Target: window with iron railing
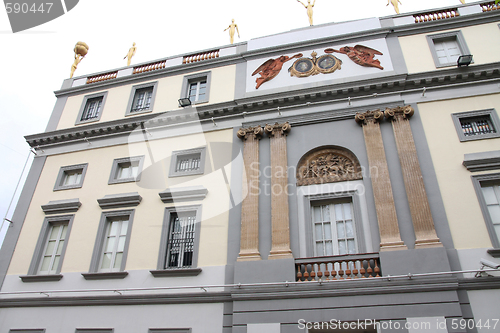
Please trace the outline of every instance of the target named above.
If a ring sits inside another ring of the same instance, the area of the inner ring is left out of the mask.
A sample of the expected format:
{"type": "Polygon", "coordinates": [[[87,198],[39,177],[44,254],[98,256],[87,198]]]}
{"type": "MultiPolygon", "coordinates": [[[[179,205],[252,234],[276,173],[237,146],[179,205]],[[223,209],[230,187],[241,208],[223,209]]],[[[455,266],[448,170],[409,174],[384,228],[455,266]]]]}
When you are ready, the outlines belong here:
{"type": "Polygon", "coordinates": [[[193,263],[193,257],[195,233],[196,212],[173,212],[170,217],[170,221],[168,241],[166,261],[165,268],[186,267],[191,267],[193,263]]]}
{"type": "Polygon", "coordinates": [[[484,110],[479,110],[466,112],[454,113],[451,115],[460,141],[464,142],[468,141],[488,139],[499,138],[500,121],[497,113],[495,109],[486,109],[484,110]]]}
{"type": "Polygon", "coordinates": [[[460,123],[463,131],[464,136],[468,136],[479,135],[490,133],[494,133],[496,132],[489,116],[480,117],[460,119],[460,123]]]}
{"type": "Polygon", "coordinates": [[[187,155],[183,156],[179,156],[177,161],[176,172],[185,172],[197,170],[200,168],[201,157],[199,152],[198,154],[187,155]]]}
{"type": "Polygon", "coordinates": [[[83,121],[94,119],[99,117],[100,109],[101,111],[102,102],[103,98],[101,97],[96,97],[98,98],[93,98],[88,100],[84,111],[80,120],[83,121]]]}

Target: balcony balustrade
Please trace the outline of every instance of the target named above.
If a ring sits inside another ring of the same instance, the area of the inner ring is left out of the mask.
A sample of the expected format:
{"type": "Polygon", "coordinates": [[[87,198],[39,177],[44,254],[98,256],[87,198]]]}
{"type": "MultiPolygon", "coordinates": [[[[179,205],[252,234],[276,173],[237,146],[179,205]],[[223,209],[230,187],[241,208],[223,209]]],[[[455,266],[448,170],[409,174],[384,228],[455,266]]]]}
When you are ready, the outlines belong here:
{"type": "Polygon", "coordinates": [[[415,20],[415,23],[419,23],[438,20],[447,19],[460,16],[457,8],[450,8],[448,9],[443,9],[443,10],[427,12],[415,14],[413,16],[415,20]]]}
{"type": "Polygon", "coordinates": [[[324,257],[304,258],[299,258],[295,260],[296,270],[296,281],[330,281],[379,277],[381,276],[380,262],[378,253],[369,253],[365,254],[345,255],[324,257]]]}
{"type": "Polygon", "coordinates": [[[491,1],[489,2],[481,3],[480,6],[483,12],[485,12],[500,9],[500,3],[496,4],[495,5],[495,1],[491,1]]]}

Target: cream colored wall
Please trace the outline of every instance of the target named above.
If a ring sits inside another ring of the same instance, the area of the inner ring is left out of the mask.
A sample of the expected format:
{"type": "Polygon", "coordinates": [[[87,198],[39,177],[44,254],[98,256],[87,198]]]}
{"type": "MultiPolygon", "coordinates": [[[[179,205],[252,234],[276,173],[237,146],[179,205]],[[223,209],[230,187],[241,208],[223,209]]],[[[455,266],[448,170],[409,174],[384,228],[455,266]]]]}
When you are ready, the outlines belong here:
{"type": "MultiPolygon", "coordinates": [[[[50,201],[77,198],[83,204],[75,215],[61,272],[88,272],[102,210],[96,200],[106,195],[133,192],[138,192],[142,197],[142,201],[137,207],[131,207],[135,212],[126,266],[126,270],[149,269],[156,269],[159,250],[161,233],[166,204],[161,201],[158,193],[170,186],[167,178],[170,162],[168,158],[161,160],[156,158],[157,163],[152,166],[147,148],[139,143],[90,150],[47,157],[46,162],[34,195],[7,274],[27,274],[45,216],[40,207],[50,201]],[[140,183],[128,183],[107,185],[112,165],[113,159],[141,155],[145,155],[144,172],[140,183]],[[52,191],[61,166],[74,165],[88,162],[88,167],[82,188],[59,191],[52,191]],[[157,179],[153,184],[148,179],[157,179]],[[160,180],[166,178],[166,183],[160,180]]],[[[229,200],[227,194],[228,189],[220,171],[207,174],[212,169],[209,142],[226,142],[230,145],[233,139],[233,131],[230,129],[189,136],[149,141],[152,153],[160,151],[167,157],[175,150],[198,147],[202,136],[208,148],[204,176],[198,178],[194,176],[175,178],[178,187],[202,185],[208,189],[207,197],[202,201],[177,203],[181,206],[201,204],[202,208],[198,266],[212,266],[225,265],[227,261],[227,244],[229,200]],[[185,179],[184,184],[178,179],[185,179]]],[[[231,171],[228,166],[225,170],[228,180],[231,171]]]]}
{"type": "MultiPolygon", "coordinates": [[[[178,100],[181,96],[182,86],[184,75],[176,75],[178,76],[167,77],[157,80],[143,81],[128,85],[114,87],[109,89],[69,97],[67,101],[58,124],[57,129],[69,128],[74,126],[85,95],[95,94],[100,92],[107,91],[108,93],[104,107],[102,109],[102,115],[99,122],[121,119],[125,118],[126,109],[134,85],[158,81],[158,86],[153,108],[153,112],[161,112],[179,109],[178,100]]],[[[234,99],[234,89],[236,70],[236,65],[222,67],[211,69],[211,78],[209,102],[206,104],[225,102],[234,99]]],[[[200,72],[194,72],[188,74],[195,74],[200,72]]]]}
{"type": "Polygon", "coordinates": [[[453,239],[456,249],[481,248],[491,246],[491,242],[471,179],[472,174],[462,165],[464,154],[491,151],[497,151],[500,146],[500,138],[465,142],[460,142],[451,115],[453,113],[495,108],[500,111],[500,94],[489,95],[425,103],[419,103],[418,107],[423,124],[425,133],[429,146],[453,239]]]}
{"type": "Polygon", "coordinates": [[[498,22],[468,27],[463,27],[459,29],[446,30],[423,34],[400,37],[399,40],[403,53],[408,71],[410,73],[416,73],[437,70],[427,40],[426,36],[429,35],[454,31],[461,30],[468,48],[474,59],[474,65],[484,64],[499,61],[500,47],[500,30],[498,27],[498,22]]]}

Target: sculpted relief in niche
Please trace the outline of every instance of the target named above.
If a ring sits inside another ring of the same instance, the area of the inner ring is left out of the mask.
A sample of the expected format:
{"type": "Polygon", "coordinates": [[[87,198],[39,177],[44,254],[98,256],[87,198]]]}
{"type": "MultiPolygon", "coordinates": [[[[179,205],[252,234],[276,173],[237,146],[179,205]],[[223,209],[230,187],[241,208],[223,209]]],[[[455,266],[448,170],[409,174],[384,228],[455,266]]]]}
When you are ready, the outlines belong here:
{"type": "Polygon", "coordinates": [[[362,179],[362,174],[360,165],[355,155],[348,150],[340,147],[329,146],[316,149],[303,156],[299,162],[297,172],[297,185],[301,186],[304,185],[319,184],[362,179]]]}

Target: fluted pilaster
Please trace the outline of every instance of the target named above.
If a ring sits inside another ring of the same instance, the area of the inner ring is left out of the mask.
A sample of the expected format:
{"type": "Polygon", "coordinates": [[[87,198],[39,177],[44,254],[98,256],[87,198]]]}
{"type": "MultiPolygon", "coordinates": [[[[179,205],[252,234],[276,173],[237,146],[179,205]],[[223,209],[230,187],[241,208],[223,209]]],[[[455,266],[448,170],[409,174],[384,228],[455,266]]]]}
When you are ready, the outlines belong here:
{"type": "Polygon", "coordinates": [[[287,187],[288,183],[287,168],[287,158],[286,135],[290,131],[291,127],[289,123],[279,124],[277,123],[273,125],[266,125],[265,130],[270,138],[271,170],[271,209],[272,231],[272,247],[270,252],[269,259],[293,258],[290,247],[289,224],[289,211],[287,187]]]}
{"type": "Polygon", "coordinates": [[[442,246],[437,236],[424,184],[420,166],[409,120],[414,113],[414,109],[410,106],[385,109],[385,116],[389,119],[391,119],[403,176],[406,191],[416,238],[415,247],[429,247],[442,246]]]}
{"type": "Polygon", "coordinates": [[[240,251],[237,261],[244,261],[261,260],[259,249],[259,199],[259,141],[263,133],[263,128],[260,126],[238,130],[237,136],[244,141],[243,153],[243,157],[245,174],[243,175],[242,188],[242,192],[247,194],[242,201],[241,220],[241,228],[240,251]]]}
{"type": "Polygon", "coordinates": [[[374,193],[374,197],[381,241],[380,247],[380,251],[391,250],[408,249],[401,240],[391,184],[379,122],[383,119],[384,113],[379,110],[375,111],[369,111],[362,114],[358,113],[355,118],[358,123],[362,125],[365,141],[370,169],[370,176],[374,193]]]}

